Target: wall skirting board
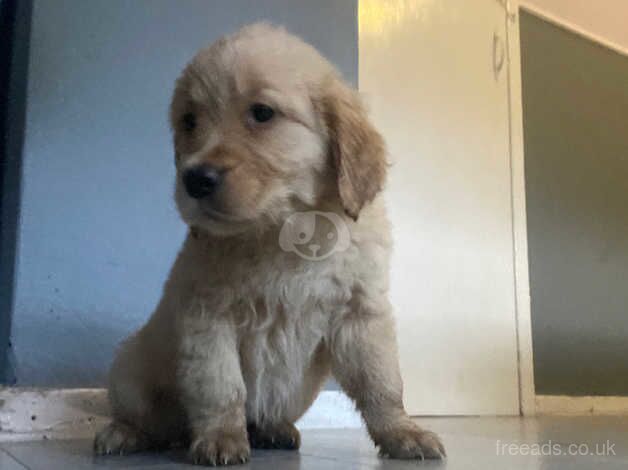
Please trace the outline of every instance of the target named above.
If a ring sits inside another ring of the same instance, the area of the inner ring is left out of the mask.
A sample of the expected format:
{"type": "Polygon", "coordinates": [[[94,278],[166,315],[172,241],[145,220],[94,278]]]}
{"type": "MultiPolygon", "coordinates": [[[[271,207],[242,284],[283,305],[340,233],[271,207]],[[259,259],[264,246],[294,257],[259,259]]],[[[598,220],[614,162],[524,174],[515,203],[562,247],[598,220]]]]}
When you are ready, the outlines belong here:
{"type": "MultiPolygon", "coordinates": [[[[109,412],[105,389],[47,389],[25,388],[0,388],[0,441],[13,441],[39,439],[58,439],[91,438],[97,430],[109,422],[109,412]]],[[[579,397],[536,395],[536,415],[628,415],[628,397],[579,397]]],[[[323,391],[312,406],[296,425],[301,429],[316,428],[360,428],[363,424],[352,403],[341,391],[323,391]]]]}
{"type": "Polygon", "coordinates": [[[628,415],[628,397],[622,396],[577,396],[579,397],[556,395],[536,395],[536,415],[628,415]]]}
{"type": "MultiPolygon", "coordinates": [[[[91,438],[95,432],[109,422],[109,410],[105,389],[61,389],[5,388],[0,390],[0,441],[17,441],[21,440],[91,438]]],[[[354,428],[362,426],[362,421],[348,397],[340,391],[323,391],[309,410],[296,424],[300,429],[315,428],[354,428]]]]}

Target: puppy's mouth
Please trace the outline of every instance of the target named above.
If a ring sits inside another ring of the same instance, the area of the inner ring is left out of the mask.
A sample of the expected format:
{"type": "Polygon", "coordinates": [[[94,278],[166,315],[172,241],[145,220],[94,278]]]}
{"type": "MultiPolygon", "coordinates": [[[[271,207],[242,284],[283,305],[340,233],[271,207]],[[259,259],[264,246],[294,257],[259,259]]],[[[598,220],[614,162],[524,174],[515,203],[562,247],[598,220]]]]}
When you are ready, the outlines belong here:
{"type": "Polygon", "coordinates": [[[242,218],[221,212],[216,210],[209,207],[204,207],[201,205],[199,205],[201,211],[204,216],[211,220],[226,223],[240,223],[244,221],[242,218]]]}

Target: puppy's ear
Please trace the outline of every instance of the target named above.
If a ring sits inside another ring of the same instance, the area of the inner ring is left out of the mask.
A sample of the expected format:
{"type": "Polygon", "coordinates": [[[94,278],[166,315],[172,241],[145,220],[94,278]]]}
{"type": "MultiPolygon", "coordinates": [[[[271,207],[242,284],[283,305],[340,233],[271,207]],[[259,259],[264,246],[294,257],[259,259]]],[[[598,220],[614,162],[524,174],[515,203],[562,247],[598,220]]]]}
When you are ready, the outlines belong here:
{"type": "Polygon", "coordinates": [[[358,94],[345,85],[338,79],[334,79],[324,90],[323,111],[329,137],[329,143],[332,162],[336,170],[337,184],[341,202],[346,213],[356,221],[360,211],[365,204],[371,201],[384,185],[387,166],[384,140],[370,122],[358,94]]]}

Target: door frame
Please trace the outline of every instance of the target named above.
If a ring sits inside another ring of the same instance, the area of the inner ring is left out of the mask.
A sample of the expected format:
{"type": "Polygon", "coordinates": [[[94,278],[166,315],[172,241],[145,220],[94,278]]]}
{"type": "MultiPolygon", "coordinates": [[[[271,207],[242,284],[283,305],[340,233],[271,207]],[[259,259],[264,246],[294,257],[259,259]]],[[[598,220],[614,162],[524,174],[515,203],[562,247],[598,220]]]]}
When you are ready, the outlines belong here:
{"type": "Polygon", "coordinates": [[[536,415],[536,400],[534,378],[529,277],[525,173],[521,73],[519,19],[520,0],[497,0],[504,6],[507,35],[509,106],[511,194],[513,247],[513,256],[515,271],[515,310],[517,330],[518,372],[520,413],[523,417],[536,415]]]}

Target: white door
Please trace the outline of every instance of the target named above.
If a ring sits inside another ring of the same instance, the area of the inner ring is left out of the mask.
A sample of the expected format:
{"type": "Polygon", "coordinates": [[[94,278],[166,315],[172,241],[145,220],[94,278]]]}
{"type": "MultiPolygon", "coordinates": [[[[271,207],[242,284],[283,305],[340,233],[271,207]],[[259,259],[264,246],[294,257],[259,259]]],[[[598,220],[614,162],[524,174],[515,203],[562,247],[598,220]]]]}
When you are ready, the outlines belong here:
{"type": "Polygon", "coordinates": [[[498,0],[360,0],[359,67],[360,88],[371,109],[373,120],[386,137],[392,164],[388,184],[388,202],[394,229],[395,246],[391,277],[392,299],[396,312],[402,373],[404,378],[406,406],[411,414],[519,414],[509,135],[509,117],[505,11],[498,0]]]}

